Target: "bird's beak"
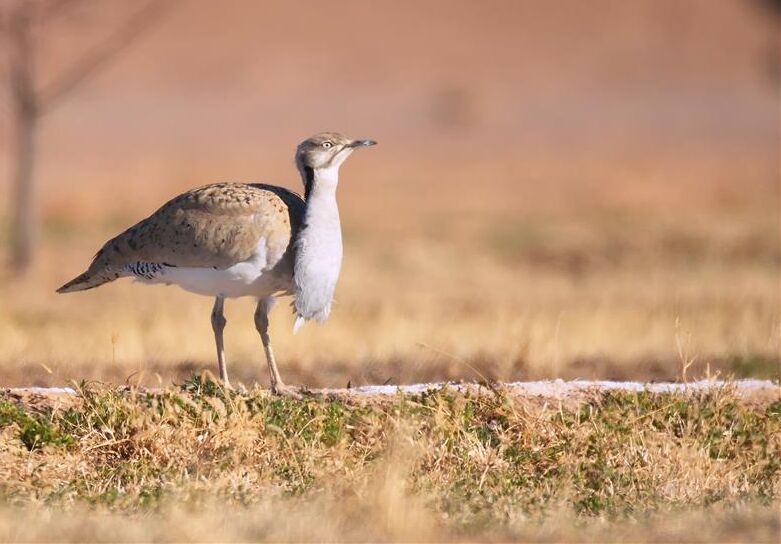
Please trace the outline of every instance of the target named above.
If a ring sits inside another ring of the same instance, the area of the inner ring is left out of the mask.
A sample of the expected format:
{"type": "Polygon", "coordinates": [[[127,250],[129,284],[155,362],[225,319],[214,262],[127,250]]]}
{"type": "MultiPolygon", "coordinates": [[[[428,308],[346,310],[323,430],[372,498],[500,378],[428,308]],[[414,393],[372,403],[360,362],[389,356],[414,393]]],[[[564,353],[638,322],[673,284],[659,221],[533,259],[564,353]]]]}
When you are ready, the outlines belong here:
{"type": "Polygon", "coordinates": [[[377,141],[366,139],[362,139],[364,140],[355,140],[351,141],[348,145],[348,147],[354,148],[361,147],[366,147],[376,145],[377,141]]]}

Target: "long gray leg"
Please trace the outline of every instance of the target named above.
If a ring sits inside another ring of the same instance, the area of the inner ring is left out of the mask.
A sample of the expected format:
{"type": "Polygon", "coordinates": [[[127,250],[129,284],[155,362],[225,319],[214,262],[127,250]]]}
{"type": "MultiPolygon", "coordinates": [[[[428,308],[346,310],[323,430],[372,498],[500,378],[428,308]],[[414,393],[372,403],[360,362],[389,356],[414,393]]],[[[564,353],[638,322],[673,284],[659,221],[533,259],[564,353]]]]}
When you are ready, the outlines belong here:
{"type": "Polygon", "coordinates": [[[223,332],[227,322],[223,314],[224,302],[224,296],[216,296],[211,315],[211,321],[214,333],[216,346],[218,363],[220,379],[226,387],[230,387],[227,371],[224,352],[223,332]]]}
{"type": "Polygon", "coordinates": [[[258,298],[258,302],[254,317],[256,328],[260,335],[264,349],[269,368],[270,376],[271,389],[273,393],[278,394],[286,392],[287,388],[281,378],[275,360],[268,332],[269,321],[268,320],[268,315],[273,305],[274,301],[273,297],[258,298]]]}

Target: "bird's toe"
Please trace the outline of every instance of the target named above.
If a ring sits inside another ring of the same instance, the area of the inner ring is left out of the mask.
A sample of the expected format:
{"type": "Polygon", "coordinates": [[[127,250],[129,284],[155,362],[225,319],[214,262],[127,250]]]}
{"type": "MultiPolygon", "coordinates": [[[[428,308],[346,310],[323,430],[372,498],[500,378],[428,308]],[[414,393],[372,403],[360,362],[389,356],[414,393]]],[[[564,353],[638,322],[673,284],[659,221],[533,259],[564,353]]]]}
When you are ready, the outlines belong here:
{"type": "Polygon", "coordinates": [[[282,384],[278,384],[272,387],[272,394],[279,396],[283,396],[293,398],[299,400],[303,399],[301,388],[282,384]]]}

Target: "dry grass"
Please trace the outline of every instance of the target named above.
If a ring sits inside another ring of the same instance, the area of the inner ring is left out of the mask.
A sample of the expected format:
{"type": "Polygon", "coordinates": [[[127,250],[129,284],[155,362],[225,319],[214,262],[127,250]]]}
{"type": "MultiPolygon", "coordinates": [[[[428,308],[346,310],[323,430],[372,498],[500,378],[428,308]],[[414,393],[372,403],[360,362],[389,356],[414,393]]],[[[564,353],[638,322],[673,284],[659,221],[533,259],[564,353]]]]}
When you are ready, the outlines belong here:
{"type": "Polygon", "coordinates": [[[139,539],[274,540],[591,539],[622,534],[643,540],[685,537],[692,540],[734,536],[768,541],[778,529],[777,500],[781,491],[781,400],[747,404],[738,401],[729,387],[704,394],[605,393],[573,406],[494,394],[461,394],[446,390],[371,402],[316,398],[301,401],[269,397],[263,391],[228,395],[212,382],[193,379],[180,388],[154,394],[84,386],[77,401],[59,406],[7,397],[0,402],[2,494],[6,501],[3,535],[8,540],[48,539],[54,534],[77,539],[139,539]],[[702,534],[686,536],[689,524],[715,521],[702,534]],[[21,516],[35,516],[42,523],[10,524],[22,506],[21,516]]]}

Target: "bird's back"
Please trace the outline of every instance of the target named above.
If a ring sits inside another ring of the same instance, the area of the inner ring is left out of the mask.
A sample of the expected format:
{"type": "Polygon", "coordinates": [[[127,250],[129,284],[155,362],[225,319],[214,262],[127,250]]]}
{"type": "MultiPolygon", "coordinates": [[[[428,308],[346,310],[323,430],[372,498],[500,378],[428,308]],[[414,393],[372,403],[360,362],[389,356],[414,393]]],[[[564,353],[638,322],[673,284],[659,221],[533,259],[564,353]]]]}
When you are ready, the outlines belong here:
{"type": "Polygon", "coordinates": [[[60,293],[92,288],[127,274],[128,267],[141,265],[154,268],[159,266],[220,270],[224,270],[249,260],[262,251],[264,260],[261,264],[269,269],[292,262],[292,254],[295,250],[294,240],[303,223],[305,204],[299,195],[281,187],[262,184],[219,183],[188,191],[170,200],[150,216],[108,241],[97,254],[86,272],[60,288],[60,293]]]}

